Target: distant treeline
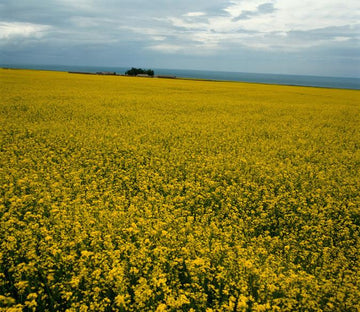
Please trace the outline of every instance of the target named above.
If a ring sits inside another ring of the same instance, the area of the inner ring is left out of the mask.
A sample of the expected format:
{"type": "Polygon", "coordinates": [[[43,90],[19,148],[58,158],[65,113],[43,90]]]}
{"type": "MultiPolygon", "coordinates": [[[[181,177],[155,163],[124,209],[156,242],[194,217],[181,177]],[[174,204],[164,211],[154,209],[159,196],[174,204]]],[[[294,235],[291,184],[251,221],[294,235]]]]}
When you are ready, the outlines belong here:
{"type": "Polygon", "coordinates": [[[125,74],[125,75],[134,76],[141,74],[149,75],[150,76],[154,76],[154,71],[150,69],[146,70],[140,68],[136,68],[132,67],[131,69],[126,71],[125,74]]]}

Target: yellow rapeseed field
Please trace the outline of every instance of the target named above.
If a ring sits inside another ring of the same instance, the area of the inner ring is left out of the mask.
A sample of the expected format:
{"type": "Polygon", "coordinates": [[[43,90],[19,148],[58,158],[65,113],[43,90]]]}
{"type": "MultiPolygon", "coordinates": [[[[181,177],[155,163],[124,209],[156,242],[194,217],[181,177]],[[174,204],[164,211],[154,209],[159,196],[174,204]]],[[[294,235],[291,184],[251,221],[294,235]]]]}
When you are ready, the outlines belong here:
{"type": "Polygon", "coordinates": [[[322,311],[360,311],[360,91],[221,82],[117,77],[20,70],[0,70],[0,113],[1,129],[0,188],[0,311],[322,311]]]}

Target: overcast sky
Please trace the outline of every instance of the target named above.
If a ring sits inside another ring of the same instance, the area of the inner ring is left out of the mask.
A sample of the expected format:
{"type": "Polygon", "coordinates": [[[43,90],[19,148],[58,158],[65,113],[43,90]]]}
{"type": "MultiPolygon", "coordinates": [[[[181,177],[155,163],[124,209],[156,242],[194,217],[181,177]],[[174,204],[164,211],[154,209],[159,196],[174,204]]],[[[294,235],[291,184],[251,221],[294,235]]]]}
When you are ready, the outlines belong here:
{"type": "Polygon", "coordinates": [[[98,65],[132,67],[223,70],[228,71],[301,74],[360,77],[360,0],[241,0],[225,1],[217,0],[184,0],[180,1],[156,0],[0,0],[0,63],[29,64],[98,65]]]}

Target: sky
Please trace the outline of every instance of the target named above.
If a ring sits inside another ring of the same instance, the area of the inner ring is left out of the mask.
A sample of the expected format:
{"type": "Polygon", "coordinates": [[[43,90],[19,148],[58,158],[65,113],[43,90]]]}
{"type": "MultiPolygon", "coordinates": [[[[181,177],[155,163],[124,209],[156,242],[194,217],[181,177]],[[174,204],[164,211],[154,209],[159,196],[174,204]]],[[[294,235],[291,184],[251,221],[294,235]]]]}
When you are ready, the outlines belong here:
{"type": "Polygon", "coordinates": [[[178,1],[160,0],[0,0],[0,64],[34,64],[79,65],[210,70],[263,73],[297,74],[348,77],[360,77],[360,1],[356,0],[197,0],[184,0],[178,1]]]}

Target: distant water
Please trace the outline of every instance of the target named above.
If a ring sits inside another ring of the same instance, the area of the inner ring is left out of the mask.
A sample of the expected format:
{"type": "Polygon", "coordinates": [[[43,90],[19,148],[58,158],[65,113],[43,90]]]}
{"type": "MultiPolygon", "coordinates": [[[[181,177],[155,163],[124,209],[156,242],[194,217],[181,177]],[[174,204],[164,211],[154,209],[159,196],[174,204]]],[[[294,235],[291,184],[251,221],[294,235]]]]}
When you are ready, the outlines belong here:
{"type": "MultiPolygon", "coordinates": [[[[260,83],[287,85],[307,86],[331,88],[352,89],[360,89],[360,78],[331,77],[317,76],[294,75],[274,74],[245,73],[239,72],[212,71],[196,70],[166,69],[161,69],[151,68],[155,71],[155,75],[173,75],[178,77],[216,80],[231,81],[236,81],[260,83]]],[[[42,65],[23,65],[1,64],[1,67],[19,68],[38,69],[44,70],[67,71],[91,72],[108,71],[114,71],[119,74],[124,74],[130,67],[111,67],[89,66],[42,65]]]]}

